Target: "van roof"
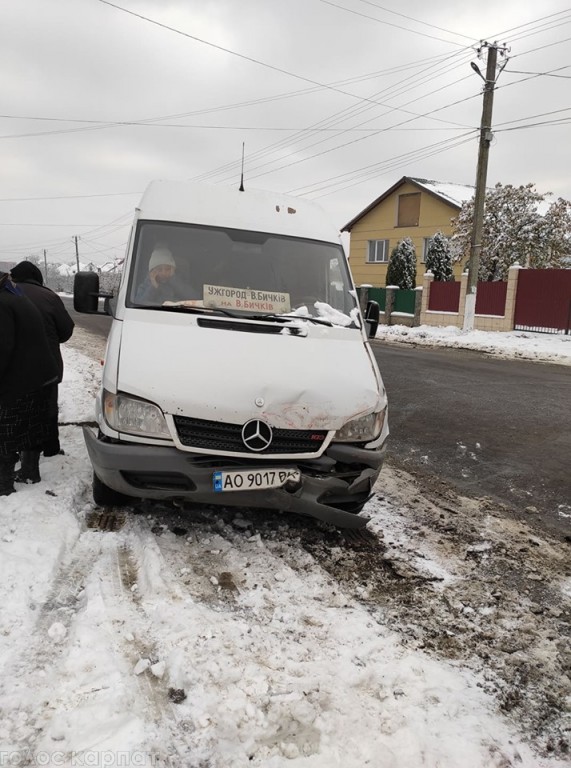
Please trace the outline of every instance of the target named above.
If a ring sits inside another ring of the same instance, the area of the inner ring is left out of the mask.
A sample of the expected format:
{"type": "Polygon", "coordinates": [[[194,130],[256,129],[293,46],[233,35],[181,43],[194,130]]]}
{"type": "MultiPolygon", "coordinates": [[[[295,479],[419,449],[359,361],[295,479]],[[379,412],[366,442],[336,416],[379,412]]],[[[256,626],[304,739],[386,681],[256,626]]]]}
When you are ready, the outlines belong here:
{"type": "Polygon", "coordinates": [[[235,187],[186,181],[155,180],[150,182],[141,199],[138,209],[138,217],[145,219],[196,224],[271,233],[330,242],[340,243],[340,234],[321,207],[312,202],[280,193],[249,189],[241,192],[235,187]]]}

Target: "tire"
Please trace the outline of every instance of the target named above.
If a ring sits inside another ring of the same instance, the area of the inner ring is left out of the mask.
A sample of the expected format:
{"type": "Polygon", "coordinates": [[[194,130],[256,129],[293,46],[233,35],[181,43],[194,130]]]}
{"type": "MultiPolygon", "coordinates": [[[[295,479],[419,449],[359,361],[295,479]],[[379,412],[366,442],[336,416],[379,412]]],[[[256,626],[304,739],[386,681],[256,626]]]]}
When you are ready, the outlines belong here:
{"type": "Polygon", "coordinates": [[[94,502],[98,506],[110,506],[119,507],[124,506],[129,502],[129,497],[105,485],[94,472],[93,477],[92,493],[94,502]]]}

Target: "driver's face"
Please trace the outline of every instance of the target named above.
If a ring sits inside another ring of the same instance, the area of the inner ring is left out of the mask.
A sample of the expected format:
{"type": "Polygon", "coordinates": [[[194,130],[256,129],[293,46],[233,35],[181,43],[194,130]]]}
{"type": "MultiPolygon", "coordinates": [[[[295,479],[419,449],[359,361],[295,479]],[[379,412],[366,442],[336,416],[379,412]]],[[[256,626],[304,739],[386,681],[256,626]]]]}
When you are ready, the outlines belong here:
{"type": "Polygon", "coordinates": [[[156,281],[160,283],[164,282],[172,278],[175,272],[175,267],[168,264],[159,265],[153,269],[153,275],[156,281]]]}

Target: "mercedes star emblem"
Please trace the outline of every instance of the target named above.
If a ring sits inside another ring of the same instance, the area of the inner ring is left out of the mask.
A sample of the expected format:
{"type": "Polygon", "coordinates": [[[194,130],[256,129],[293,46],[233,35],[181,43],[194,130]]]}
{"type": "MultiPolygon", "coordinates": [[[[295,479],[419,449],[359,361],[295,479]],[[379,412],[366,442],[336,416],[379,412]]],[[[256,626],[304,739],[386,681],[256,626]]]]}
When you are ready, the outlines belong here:
{"type": "Polygon", "coordinates": [[[246,447],[252,451],[262,451],[266,449],[270,446],[272,439],[272,429],[266,422],[256,419],[252,419],[244,424],[242,431],[242,440],[246,447]]]}

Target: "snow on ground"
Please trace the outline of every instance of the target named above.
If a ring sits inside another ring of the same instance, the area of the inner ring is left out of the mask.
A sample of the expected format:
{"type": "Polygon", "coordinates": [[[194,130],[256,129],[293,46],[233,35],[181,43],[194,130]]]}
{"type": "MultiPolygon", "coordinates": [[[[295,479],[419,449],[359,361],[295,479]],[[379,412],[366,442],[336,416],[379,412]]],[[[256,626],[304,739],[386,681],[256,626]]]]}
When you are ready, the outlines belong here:
{"type": "MultiPolygon", "coordinates": [[[[106,513],[93,507],[90,492],[91,471],[79,424],[93,421],[93,400],[100,374],[101,342],[77,328],[73,341],[89,356],[67,345],[63,348],[66,371],[61,390],[61,436],[66,455],[41,460],[42,483],[18,486],[18,492],[0,501],[0,765],[179,766],[186,768],[242,768],[246,766],[313,768],[437,768],[489,768],[565,766],[564,721],[546,707],[545,726],[562,737],[545,750],[546,739],[529,742],[535,731],[499,704],[493,664],[487,672],[459,648],[446,659],[442,639],[451,644],[462,628],[477,626],[465,590],[477,587],[480,602],[485,591],[470,569],[476,561],[490,560],[508,533],[484,511],[485,539],[477,539],[466,552],[446,546],[446,532],[418,528],[423,515],[444,516],[440,509],[427,504],[410,516],[415,493],[389,470],[385,495],[370,504],[372,547],[345,550],[337,533],[316,522],[277,514],[264,516],[207,508],[188,512],[169,505],[144,504],[134,511],[106,513]],[[432,641],[416,621],[417,600],[430,624],[432,641]],[[457,612],[442,620],[447,600],[457,612]]],[[[490,595],[477,608],[490,638],[497,622],[508,639],[520,631],[521,616],[490,595]]],[[[545,677],[556,673],[559,684],[566,677],[553,664],[552,646],[545,637],[538,646],[545,677]]],[[[570,602],[568,573],[556,583],[559,599],[570,602]]],[[[517,662],[522,649],[509,649],[509,662],[517,662]]],[[[555,557],[543,543],[539,558],[555,557]]],[[[523,612],[529,595],[515,597],[523,612]]]]}
{"type": "Polygon", "coordinates": [[[498,332],[474,331],[464,331],[454,326],[439,327],[425,325],[411,328],[401,325],[386,326],[380,325],[375,338],[381,340],[427,346],[452,347],[479,351],[507,358],[571,365],[571,335],[534,333],[525,331],[498,332]]]}

